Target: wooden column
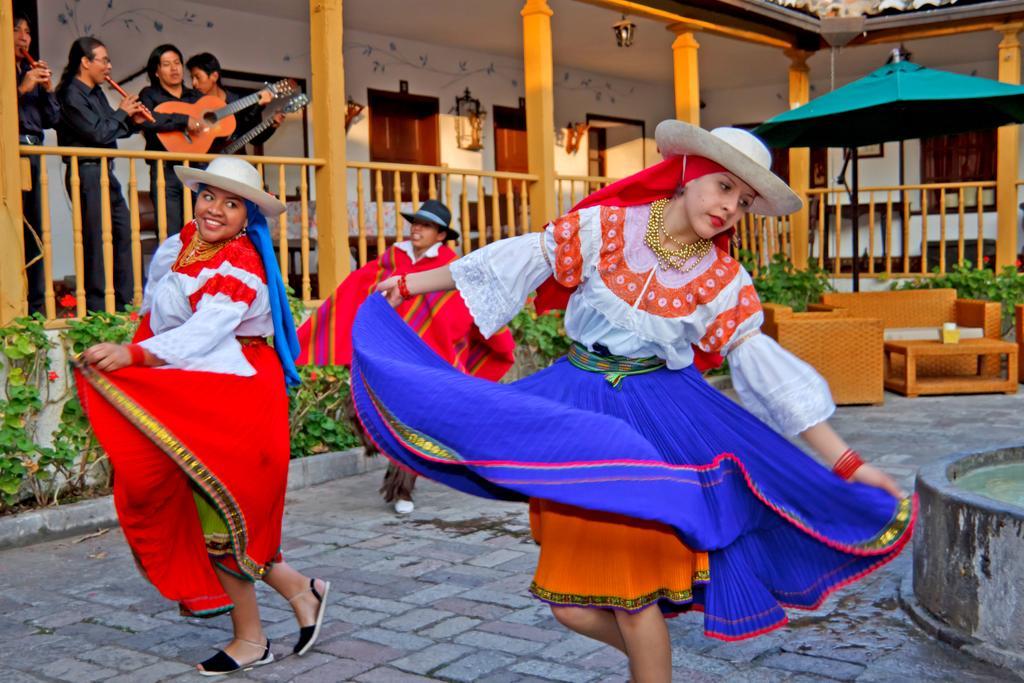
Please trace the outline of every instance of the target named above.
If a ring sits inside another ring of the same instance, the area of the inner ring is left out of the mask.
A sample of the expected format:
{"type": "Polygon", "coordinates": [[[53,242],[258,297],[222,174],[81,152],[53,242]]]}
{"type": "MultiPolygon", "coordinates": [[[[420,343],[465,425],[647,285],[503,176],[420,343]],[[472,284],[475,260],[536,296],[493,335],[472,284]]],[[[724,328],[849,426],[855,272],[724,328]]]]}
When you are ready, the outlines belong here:
{"type": "MultiPolygon", "coordinates": [[[[789,153],[789,183],[792,188],[804,201],[803,208],[792,216],[791,223],[792,228],[791,235],[792,262],[797,269],[806,269],[808,256],[809,234],[809,209],[807,192],[810,184],[810,148],[790,148],[789,153]]],[[[809,68],[806,61],[812,53],[803,50],[791,49],[784,52],[790,58],[789,77],[789,108],[794,109],[809,102],[809,68]]]]}
{"type": "Polygon", "coordinates": [[[675,111],[676,118],[700,126],[700,98],[698,64],[698,53],[699,45],[689,27],[682,24],[671,24],[668,28],[677,36],[672,44],[673,60],[675,111]]]}
{"type": "Polygon", "coordinates": [[[523,26],[524,79],[529,173],[536,175],[539,179],[529,188],[530,228],[539,231],[547,222],[556,218],[554,163],[555,135],[553,107],[553,57],[551,23],[552,11],[545,0],[526,0],[521,12],[523,26]]]}
{"type": "Polygon", "coordinates": [[[320,298],[328,297],[350,271],[347,216],[346,157],[345,117],[346,103],[344,83],[342,0],[310,0],[310,62],[311,66],[314,156],[327,160],[326,164],[315,171],[316,191],[317,247],[319,294],[320,298]]]}
{"type": "MultiPolygon", "coordinates": [[[[997,182],[996,195],[997,217],[996,268],[997,272],[1007,265],[1014,266],[1017,259],[1018,247],[1017,243],[1018,197],[1016,183],[1018,176],[1020,133],[1020,125],[1007,125],[999,128],[997,134],[997,182]]],[[[1024,26],[1022,22],[1004,24],[997,29],[1004,36],[998,46],[998,78],[1002,83],[1021,84],[1021,46],[1018,35],[1024,26]]]]}
{"type": "Polygon", "coordinates": [[[18,118],[13,37],[13,12],[11,0],[0,0],[0,73],[9,75],[0,80],[0,324],[5,324],[15,317],[26,314],[27,310],[21,194],[21,171],[18,147],[18,118]]]}

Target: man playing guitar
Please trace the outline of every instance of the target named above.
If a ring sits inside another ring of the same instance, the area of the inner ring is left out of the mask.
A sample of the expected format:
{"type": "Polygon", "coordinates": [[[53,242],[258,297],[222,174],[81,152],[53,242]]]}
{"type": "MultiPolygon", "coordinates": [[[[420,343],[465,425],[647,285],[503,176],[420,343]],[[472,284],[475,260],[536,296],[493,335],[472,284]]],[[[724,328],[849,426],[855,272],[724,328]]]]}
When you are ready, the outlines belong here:
{"type": "MultiPolygon", "coordinates": [[[[140,92],[139,99],[155,115],[155,123],[142,123],[147,150],[169,151],[160,139],[157,133],[173,131],[198,132],[206,126],[199,119],[183,114],[159,113],[157,107],[166,102],[196,102],[202,94],[184,86],[184,69],[182,53],[173,44],[163,44],[151,51],[146,68],[151,83],[140,92]]],[[[171,169],[173,162],[164,162],[164,191],[166,214],[166,231],[169,236],[178,233],[184,224],[183,205],[183,186],[171,169]]],[[[159,216],[158,161],[148,161],[150,172],[150,195],[155,210],[159,216]]]]}
{"type": "MultiPolygon", "coordinates": [[[[212,53],[200,53],[189,58],[186,64],[192,79],[192,87],[202,95],[215,97],[229,104],[241,99],[244,95],[222,85],[221,80],[221,66],[218,59],[212,53]]],[[[261,123],[264,106],[271,101],[272,95],[266,90],[260,90],[260,106],[250,107],[235,114],[236,123],[235,130],[228,138],[218,138],[210,152],[218,153],[252,128],[261,123]]],[[[274,117],[274,124],[263,133],[251,140],[249,144],[260,145],[270,138],[284,119],[284,113],[276,113],[274,117]]],[[[243,146],[238,153],[246,153],[243,146]]]]}

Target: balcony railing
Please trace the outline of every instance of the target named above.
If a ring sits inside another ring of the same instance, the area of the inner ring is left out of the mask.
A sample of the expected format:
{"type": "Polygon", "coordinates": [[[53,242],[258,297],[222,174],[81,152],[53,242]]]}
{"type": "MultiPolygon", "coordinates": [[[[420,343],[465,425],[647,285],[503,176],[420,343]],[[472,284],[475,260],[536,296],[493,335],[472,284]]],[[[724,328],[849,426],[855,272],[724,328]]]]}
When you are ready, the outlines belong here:
{"type": "MultiPolygon", "coordinates": [[[[179,162],[186,166],[213,160],[215,155],[186,155],[161,152],[90,148],[20,146],[22,157],[40,156],[39,194],[41,205],[40,226],[32,226],[39,234],[45,278],[44,307],[46,320],[53,321],[58,317],[53,285],[54,263],[53,210],[50,193],[51,180],[47,160],[64,156],[67,166],[73,263],[72,274],[75,284],[75,308],[72,318],[86,315],[85,272],[83,238],[82,189],[79,168],[80,158],[100,159],[102,264],[88,264],[88,267],[102,267],[104,274],[104,308],[109,312],[115,309],[113,239],[109,191],[111,173],[107,159],[118,163],[118,177],[127,178],[126,199],[130,222],[134,306],[141,304],[143,288],[143,238],[137,168],[139,160],[179,162]]],[[[290,263],[289,229],[299,236],[300,266],[296,273],[301,296],[308,303],[311,299],[309,256],[310,245],[309,208],[311,192],[308,170],[325,164],[320,158],[243,157],[257,166],[263,176],[268,190],[290,205],[298,204],[298,211],[283,213],[276,223],[277,243],[282,273],[288,282],[290,263]],[[292,196],[288,191],[289,184],[297,180],[297,190],[292,196]],[[298,218],[289,219],[289,213],[297,214],[298,218]]],[[[166,238],[168,230],[164,194],[164,163],[154,165],[157,175],[157,197],[154,202],[155,224],[146,236],[160,242],[166,238]]],[[[192,198],[190,192],[183,192],[184,220],[192,220],[192,198]]]]}
{"type": "Polygon", "coordinates": [[[406,221],[400,216],[404,212],[415,212],[426,198],[441,200],[452,212],[452,228],[462,234],[456,249],[466,253],[500,239],[530,231],[531,218],[528,194],[529,185],[537,180],[537,176],[529,174],[377,162],[346,162],[348,172],[349,236],[357,263],[361,267],[384,251],[389,245],[406,237],[406,221]]]}
{"type": "MultiPolygon", "coordinates": [[[[859,271],[868,275],[881,274],[898,277],[928,274],[935,267],[944,273],[954,264],[982,264],[996,252],[995,181],[972,182],[913,184],[861,188],[859,195],[859,271]]],[[[848,276],[852,269],[852,209],[844,187],[809,190],[810,221],[809,260],[839,277],[848,276]]]]}
{"type": "Polygon", "coordinates": [[[555,175],[555,184],[557,217],[552,215],[552,219],[565,214],[579,201],[591,193],[617,180],[616,178],[597,176],[555,175]]]}

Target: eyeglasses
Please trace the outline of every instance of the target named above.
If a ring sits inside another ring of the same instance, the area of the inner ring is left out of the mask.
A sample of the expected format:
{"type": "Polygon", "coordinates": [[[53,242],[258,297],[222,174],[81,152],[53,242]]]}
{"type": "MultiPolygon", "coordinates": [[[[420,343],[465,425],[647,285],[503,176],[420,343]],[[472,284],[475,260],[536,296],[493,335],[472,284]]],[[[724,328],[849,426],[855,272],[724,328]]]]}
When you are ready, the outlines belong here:
{"type": "Polygon", "coordinates": [[[111,61],[109,57],[105,56],[104,57],[93,59],[90,58],[89,61],[99,62],[104,65],[110,65],[111,61]]]}

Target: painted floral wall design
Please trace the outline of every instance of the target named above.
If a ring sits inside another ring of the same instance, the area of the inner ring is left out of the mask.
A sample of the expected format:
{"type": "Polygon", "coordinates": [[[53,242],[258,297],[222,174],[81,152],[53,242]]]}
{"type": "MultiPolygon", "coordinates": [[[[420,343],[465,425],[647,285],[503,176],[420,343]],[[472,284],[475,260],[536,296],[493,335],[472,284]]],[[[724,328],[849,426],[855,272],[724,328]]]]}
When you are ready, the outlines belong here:
{"type": "Polygon", "coordinates": [[[200,19],[196,13],[187,11],[177,14],[172,14],[154,7],[124,8],[113,0],[107,0],[103,3],[87,2],[83,4],[80,0],[65,1],[63,10],[57,14],[57,21],[61,24],[69,27],[77,37],[98,34],[115,26],[141,34],[151,29],[158,33],[163,32],[168,22],[210,29],[214,28],[214,22],[200,19]]]}
{"type": "MultiPolygon", "coordinates": [[[[505,79],[512,88],[520,89],[523,65],[515,63],[501,63],[493,61],[475,64],[469,59],[458,59],[454,64],[436,65],[427,53],[411,56],[401,50],[396,42],[391,41],[384,47],[368,43],[352,41],[345,44],[346,60],[354,58],[364,62],[375,72],[387,72],[389,68],[420,70],[452,77],[442,87],[447,88],[475,77],[498,78],[505,79]]],[[[635,86],[624,87],[610,82],[576,74],[569,70],[562,70],[554,83],[555,87],[564,90],[590,93],[598,103],[606,99],[613,104],[619,98],[634,94],[635,86]]],[[[286,55],[284,60],[288,61],[291,57],[286,55]]]]}

